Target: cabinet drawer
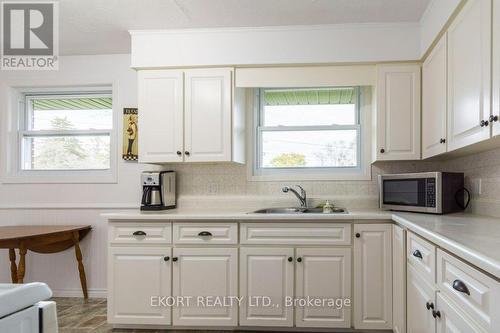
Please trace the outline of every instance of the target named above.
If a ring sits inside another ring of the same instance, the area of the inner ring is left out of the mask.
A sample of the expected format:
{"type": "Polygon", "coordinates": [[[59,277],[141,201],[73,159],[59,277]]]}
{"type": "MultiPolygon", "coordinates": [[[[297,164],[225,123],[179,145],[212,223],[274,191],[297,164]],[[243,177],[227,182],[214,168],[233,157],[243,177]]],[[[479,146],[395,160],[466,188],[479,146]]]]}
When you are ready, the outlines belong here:
{"type": "Polygon", "coordinates": [[[410,232],[408,232],[407,245],[407,257],[408,263],[414,267],[418,272],[420,272],[427,282],[433,285],[435,284],[436,274],[435,275],[436,255],[436,247],[429,242],[410,232]]]}
{"type": "Polygon", "coordinates": [[[351,245],[351,223],[243,223],[240,227],[240,244],[283,244],[304,245],[313,244],[346,245],[351,245]]]}
{"type": "Polygon", "coordinates": [[[237,244],[238,240],[237,229],[237,223],[173,223],[173,242],[176,244],[237,244]]]}
{"type": "Polygon", "coordinates": [[[476,321],[491,332],[497,332],[500,328],[500,307],[497,305],[500,298],[500,283],[462,261],[448,254],[441,250],[438,250],[437,258],[438,262],[437,267],[437,272],[438,286],[441,292],[448,296],[452,300],[466,313],[470,315],[476,321]]]}
{"type": "Polygon", "coordinates": [[[171,223],[110,223],[108,231],[108,239],[110,244],[135,244],[139,245],[152,244],[170,244],[172,239],[171,234],[171,223]]]}

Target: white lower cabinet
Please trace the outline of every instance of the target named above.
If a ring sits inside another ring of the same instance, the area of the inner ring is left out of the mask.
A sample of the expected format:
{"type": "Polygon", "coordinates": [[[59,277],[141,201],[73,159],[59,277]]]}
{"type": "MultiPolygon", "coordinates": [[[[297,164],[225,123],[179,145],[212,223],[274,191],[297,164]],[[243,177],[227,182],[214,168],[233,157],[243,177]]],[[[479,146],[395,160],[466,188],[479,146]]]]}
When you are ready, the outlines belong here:
{"type": "Polygon", "coordinates": [[[298,248],[296,251],[297,260],[296,267],[296,275],[295,298],[298,300],[313,300],[318,303],[311,306],[297,306],[295,309],[296,327],[350,327],[351,323],[351,305],[345,306],[344,300],[348,298],[350,303],[351,287],[351,248],[298,248]],[[343,302],[332,306],[331,301],[336,302],[343,302]]]}
{"type": "Polygon", "coordinates": [[[472,321],[466,317],[460,312],[459,307],[453,305],[450,301],[446,300],[445,296],[438,294],[437,299],[438,314],[436,322],[436,333],[483,333],[488,332],[478,326],[472,321]]]}
{"type": "Polygon", "coordinates": [[[230,298],[238,295],[238,285],[237,248],[174,248],[172,261],[173,269],[173,297],[181,296],[185,299],[190,299],[189,305],[173,307],[173,325],[186,326],[236,326],[238,322],[237,309],[237,303],[231,304],[227,303],[230,298]],[[217,299],[222,301],[226,300],[226,304],[219,305],[216,303],[217,299]]]}
{"type": "Polygon", "coordinates": [[[406,231],[399,226],[393,224],[392,231],[392,249],[393,279],[393,329],[394,333],[406,333],[406,236],[406,231]]]}
{"type": "Polygon", "coordinates": [[[152,306],[152,297],[163,296],[167,297],[171,295],[171,247],[110,247],[108,254],[108,296],[107,300],[108,308],[108,323],[138,325],[142,324],[159,325],[171,325],[171,308],[160,306],[152,306]]]}
{"type": "Polygon", "coordinates": [[[354,320],[354,328],[359,329],[392,329],[392,252],[391,246],[392,224],[354,224],[354,231],[355,235],[354,246],[354,298],[353,302],[354,320]]]}
{"type": "Polygon", "coordinates": [[[240,307],[240,325],[245,326],[272,326],[293,327],[293,307],[285,307],[285,298],[293,296],[294,248],[248,248],[240,248],[240,295],[244,299],[240,307]],[[280,306],[269,306],[263,303],[262,296],[266,296],[271,298],[271,302],[280,306]]]}
{"type": "Polygon", "coordinates": [[[435,300],[436,290],[421,277],[413,267],[408,266],[407,287],[407,333],[434,333],[436,329],[436,323],[432,313],[436,308],[435,300]]]}

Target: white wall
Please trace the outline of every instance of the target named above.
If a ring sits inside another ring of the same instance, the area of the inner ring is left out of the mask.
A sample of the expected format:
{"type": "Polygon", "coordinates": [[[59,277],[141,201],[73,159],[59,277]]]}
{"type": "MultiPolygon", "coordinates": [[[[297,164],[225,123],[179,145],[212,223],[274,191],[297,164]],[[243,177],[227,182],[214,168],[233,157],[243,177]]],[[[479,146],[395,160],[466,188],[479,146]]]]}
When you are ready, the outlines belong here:
{"type": "MultiPolygon", "coordinates": [[[[91,224],[94,229],[83,242],[83,252],[89,287],[92,291],[102,291],[106,288],[105,266],[106,250],[105,246],[106,232],[104,221],[100,219],[99,214],[109,208],[126,208],[137,207],[140,199],[139,174],[143,167],[133,162],[124,162],[119,157],[117,171],[118,182],[113,184],[0,184],[0,225],[29,224],[91,224]]],[[[137,83],[135,70],[130,69],[130,55],[104,55],[102,56],[81,56],[61,57],[59,71],[0,71],[0,78],[1,134],[4,139],[7,124],[6,93],[8,87],[54,87],[113,84],[114,89],[118,89],[118,100],[113,101],[120,111],[125,107],[137,107],[137,83]]],[[[53,255],[39,255],[28,252],[27,263],[27,281],[38,280],[48,282],[51,287],[61,294],[79,294],[80,288],[73,250],[53,255]]],[[[10,278],[6,250],[1,250],[0,255],[0,282],[8,282],[10,278]]],[[[117,130],[118,140],[118,153],[121,153],[121,128],[117,130]]],[[[5,161],[5,147],[2,147],[2,160],[5,161]]],[[[155,169],[149,165],[147,169],[155,169]]],[[[0,140],[4,145],[6,140],[0,140]]]]}

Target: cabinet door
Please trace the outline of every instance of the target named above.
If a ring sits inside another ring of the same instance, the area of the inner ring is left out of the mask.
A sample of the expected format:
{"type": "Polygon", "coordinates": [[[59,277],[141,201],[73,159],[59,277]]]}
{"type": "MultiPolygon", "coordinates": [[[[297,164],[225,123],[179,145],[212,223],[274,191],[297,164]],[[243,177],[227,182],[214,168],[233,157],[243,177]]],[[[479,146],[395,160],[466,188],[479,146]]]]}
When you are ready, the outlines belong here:
{"type": "Polygon", "coordinates": [[[492,80],[493,84],[493,97],[492,114],[493,118],[492,131],[492,135],[496,136],[500,134],[500,66],[500,4],[496,1],[493,6],[493,57],[492,61],[493,71],[492,69],[493,76],[492,80]]]}
{"type": "Polygon", "coordinates": [[[435,299],[435,290],[422,279],[413,267],[408,266],[407,293],[407,333],[435,333],[436,322],[432,314],[432,310],[437,310],[435,299]],[[427,308],[427,304],[429,305],[429,309],[427,308]]]}
{"type": "Polygon", "coordinates": [[[227,68],[216,68],[214,69],[194,69],[185,71],[185,160],[189,162],[200,162],[231,161],[231,117],[232,85],[231,81],[232,75],[232,70],[227,68]]]}
{"type": "Polygon", "coordinates": [[[491,11],[492,5],[491,0],[469,0],[465,5],[448,30],[448,134],[448,152],[490,138],[490,126],[481,126],[481,121],[488,120],[490,115],[491,41],[491,11]]]}
{"type": "Polygon", "coordinates": [[[293,291],[294,253],[293,248],[240,248],[240,296],[244,298],[240,308],[240,325],[245,326],[274,326],[293,327],[293,307],[285,305],[286,297],[293,297],[293,291]],[[261,296],[269,297],[272,303],[270,307],[262,303],[261,296]],[[280,306],[271,306],[275,304],[280,306]]]}
{"type": "Polygon", "coordinates": [[[354,230],[356,237],[354,243],[354,299],[353,303],[354,309],[354,327],[357,329],[388,329],[392,328],[392,275],[391,224],[354,224],[354,230]]]}
{"type": "Polygon", "coordinates": [[[172,70],[141,70],[138,74],[138,98],[139,120],[138,140],[139,148],[139,159],[141,163],[181,162],[183,159],[182,155],[183,147],[183,75],[182,71],[172,70]]]}
{"type": "Polygon", "coordinates": [[[158,296],[167,297],[171,295],[171,249],[152,247],[147,248],[133,247],[110,247],[108,254],[108,295],[107,299],[108,309],[108,323],[115,324],[132,324],[169,325],[171,321],[171,313],[170,308],[161,306],[152,306],[153,297],[158,296]]]}
{"type": "Polygon", "coordinates": [[[480,328],[480,326],[475,323],[465,315],[461,313],[461,312],[457,306],[447,300],[445,296],[444,296],[439,293],[437,297],[437,307],[439,311],[439,316],[437,319],[437,326],[436,333],[483,333],[488,332],[484,329],[480,328]]]}
{"type": "Polygon", "coordinates": [[[185,325],[192,326],[237,326],[237,300],[230,304],[228,300],[238,296],[237,279],[238,274],[237,261],[237,248],[175,248],[173,252],[173,296],[191,297],[189,305],[173,307],[173,324],[181,326],[185,325]],[[225,303],[219,304],[215,303],[217,299],[225,303]]]}
{"type": "Polygon", "coordinates": [[[420,120],[421,116],[420,103],[420,65],[381,65],[377,67],[378,72],[377,87],[377,160],[416,160],[420,159],[420,120]]]}
{"type": "MultiPolygon", "coordinates": [[[[296,263],[296,291],[295,295],[296,299],[317,299],[328,302],[347,299],[351,299],[351,248],[300,248],[296,250],[297,259],[300,257],[301,261],[296,263]]],[[[351,318],[350,304],[346,306],[341,305],[337,307],[325,303],[325,306],[296,306],[296,327],[351,327],[351,318]]]]}
{"type": "Polygon", "coordinates": [[[396,333],[406,333],[406,252],[405,237],[406,231],[402,228],[396,225],[393,225],[392,230],[392,253],[393,273],[392,277],[393,281],[393,331],[396,333]]]}
{"type": "Polygon", "coordinates": [[[447,35],[445,34],[439,41],[425,61],[422,70],[422,158],[428,158],[446,152],[447,120],[447,44],[447,35]]]}

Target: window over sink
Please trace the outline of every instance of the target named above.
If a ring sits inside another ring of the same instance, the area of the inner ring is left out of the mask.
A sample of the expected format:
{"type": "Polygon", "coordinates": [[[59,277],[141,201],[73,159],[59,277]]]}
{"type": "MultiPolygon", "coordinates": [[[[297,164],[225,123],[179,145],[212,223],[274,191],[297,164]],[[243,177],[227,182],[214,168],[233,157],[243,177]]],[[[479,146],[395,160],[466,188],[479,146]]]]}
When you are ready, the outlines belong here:
{"type": "Polygon", "coordinates": [[[361,108],[366,99],[365,93],[369,92],[369,88],[359,87],[324,87],[320,88],[262,88],[257,90],[256,99],[258,106],[255,113],[255,130],[253,180],[348,179],[367,179],[367,174],[365,146],[368,138],[365,126],[367,116],[361,108]]]}

